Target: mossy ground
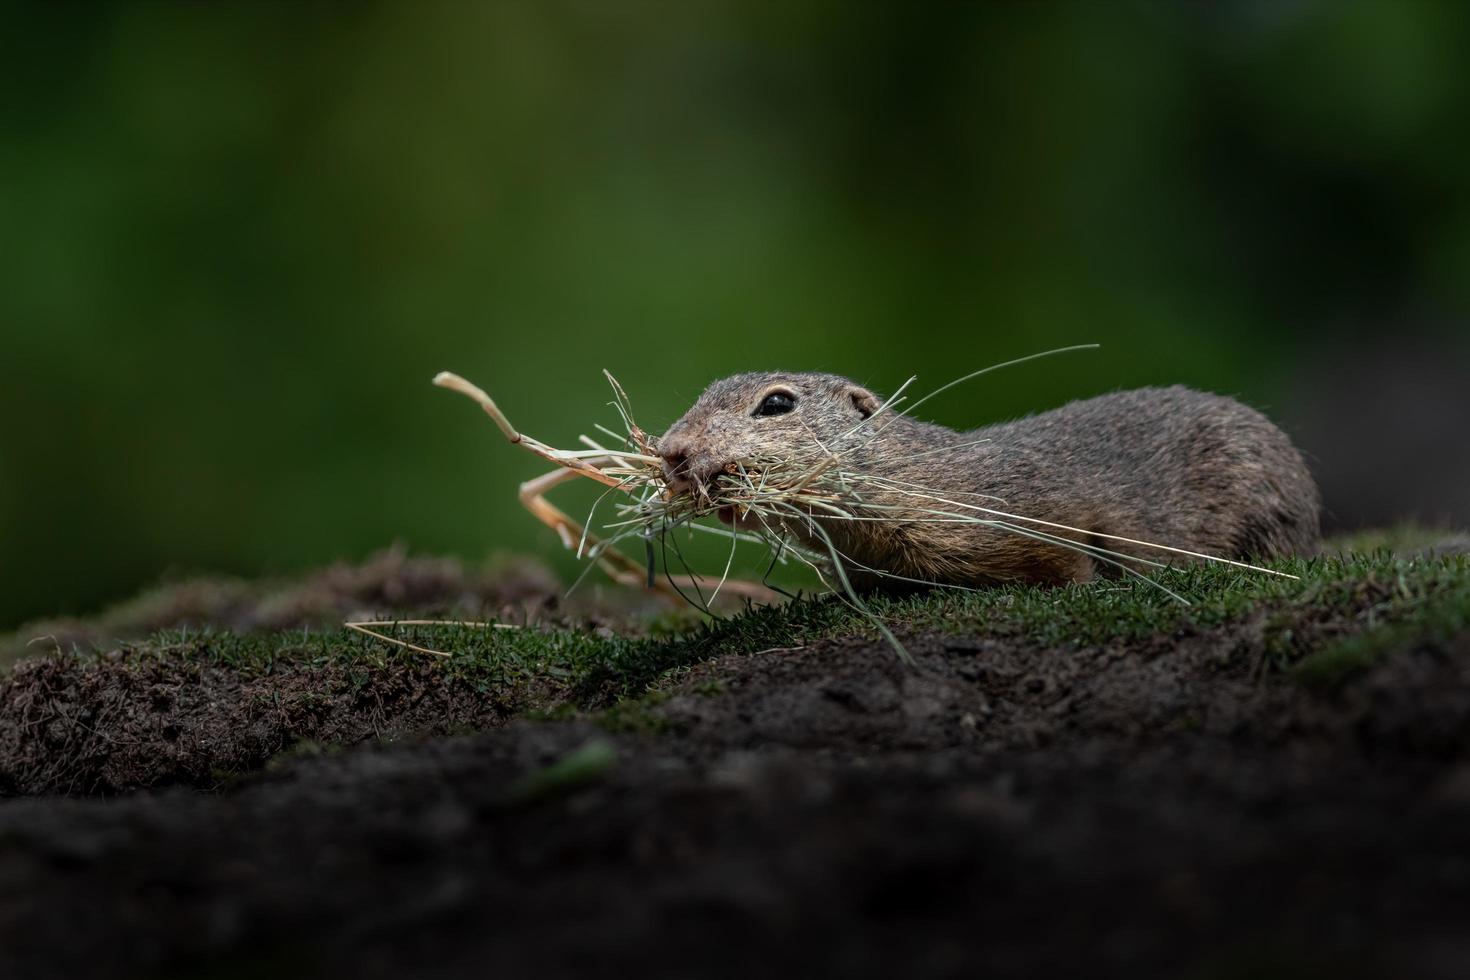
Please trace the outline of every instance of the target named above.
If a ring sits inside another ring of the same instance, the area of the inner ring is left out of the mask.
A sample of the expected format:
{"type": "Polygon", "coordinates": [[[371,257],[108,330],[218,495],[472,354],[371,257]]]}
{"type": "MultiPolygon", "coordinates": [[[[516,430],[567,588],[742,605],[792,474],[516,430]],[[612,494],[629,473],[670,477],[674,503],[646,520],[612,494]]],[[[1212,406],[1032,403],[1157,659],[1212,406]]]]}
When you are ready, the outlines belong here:
{"type": "MultiPolygon", "coordinates": [[[[690,672],[708,662],[726,662],[737,677],[742,658],[788,656],[818,648],[869,647],[901,666],[900,654],[884,641],[871,617],[830,595],[744,610],[700,622],[688,612],[643,618],[635,631],[620,631],[595,620],[567,618],[512,626],[408,626],[387,629],[399,638],[448,653],[443,658],[414,652],[341,628],[238,631],[209,626],[160,630],[143,639],[97,649],[34,655],[0,687],[0,786],[15,791],[109,792],[174,782],[205,786],[252,772],[299,742],[328,746],[491,729],[513,720],[592,718],[610,731],[656,733],[669,726],[654,704],[692,682],[719,691],[730,678],[690,672]]],[[[1466,631],[1470,616],[1470,557],[1407,558],[1380,551],[1275,563],[1276,576],[1222,565],[1161,572],[1158,584],[1108,582],[1062,588],[1011,587],[975,592],[948,590],[868,601],[868,609],[908,646],[922,648],[961,639],[1041,658],[1085,651],[1161,652],[1202,637],[1225,667],[1330,689],[1393,653],[1466,631]]]]}
{"type": "MultiPolygon", "coordinates": [[[[1185,601],[1144,583],[1101,583],[1054,588],[1013,586],[973,592],[942,590],[900,597],[869,597],[868,610],[902,637],[935,632],[1005,639],[1040,647],[1082,647],[1129,643],[1259,620],[1270,668],[1315,681],[1329,681],[1367,665],[1392,648],[1466,629],[1470,618],[1470,555],[1409,559],[1380,549],[1371,553],[1277,562],[1264,566],[1293,577],[1278,577],[1226,566],[1197,567],[1159,572],[1154,580],[1185,601]]],[[[641,635],[625,636],[604,627],[516,625],[512,628],[445,626],[382,627],[391,636],[449,654],[442,658],[411,652],[347,630],[304,630],[240,633],[209,628],[167,629],[107,651],[70,651],[83,658],[122,651],[133,659],[174,659],[257,677],[289,667],[336,667],[365,684],[371,673],[407,663],[483,690],[558,692],[576,706],[597,706],[624,697],[637,697],[681,669],[717,657],[808,646],[821,641],[880,638],[871,618],[834,596],[800,599],[780,606],[748,608],[720,618],[694,620],[691,613],[652,623],[641,635]]],[[[554,710],[555,704],[536,704],[535,710],[554,710]]]]}
{"type": "MultiPolygon", "coordinates": [[[[1316,972],[1337,976],[1422,975],[1469,955],[1470,875],[1470,558],[1414,557],[1403,548],[1278,563],[1289,579],[1224,568],[1185,569],[1159,576],[1187,605],[1145,585],[941,592],[870,601],[915,660],[907,665],[864,616],[830,597],[699,621],[688,613],[612,616],[483,594],[517,629],[405,628],[398,635],[452,656],[411,653],[338,628],[174,628],[59,654],[35,649],[0,679],[0,797],[0,830],[0,875],[24,901],[0,919],[0,970],[20,976],[60,962],[75,977],[101,962],[141,976],[283,955],[321,972],[368,970],[451,976],[490,963],[510,973],[664,972],[750,975],[779,960],[798,972],[880,976],[1050,972],[1085,951],[1100,972],[1206,976],[1316,972]]],[[[404,572],[346,588],[353,606],[375,608],[404,572]]],[[[430,588],[423,611],[455,608],[430,588]]],[[[466,578],[440,575],[460,595],[466,578]]]]}

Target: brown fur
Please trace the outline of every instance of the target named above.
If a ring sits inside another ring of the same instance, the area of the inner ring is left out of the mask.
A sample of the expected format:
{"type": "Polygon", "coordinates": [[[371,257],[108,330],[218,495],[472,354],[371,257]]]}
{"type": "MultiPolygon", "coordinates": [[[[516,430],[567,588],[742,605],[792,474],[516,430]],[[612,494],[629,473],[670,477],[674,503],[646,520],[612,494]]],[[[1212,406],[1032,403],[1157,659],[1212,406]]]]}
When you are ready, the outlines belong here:
{"type": "MultiPolygon", "coordinates": [[[[657,444],[675,490],[691,490],[716,477],[733,460],[810,454],[821,446],[842,455],[846,468],[912,484],[934,495],[1083,529],[1154,542],[1226,559],[1314,553],[1319,545],[1318,490],[1300,455],[1286,435],[1257,411],[1226,397],[1175,386],[1112,393],[1037,415],[964,433],[885,411],[849,435],[883,403],[876,395],[846,379],[826,374],[763,373],[739,375],[713,383],[657,444]],[[794,412],[756,418],[756,406],[775,388],[797,396],[794,412]]],[[[907,521],[859,522],[820,518],[844,557],[895,576],[966,586],[1014,581],[1057,584],[1117,574],[1116,567],[1085,554],[998,528],[964,523],[918,523],[912,510],[907,521]]],[[[1047,528],[1037,529],[1126,554],[1174,563],[1187,559],[1139,546],[1047,528]]],[[[863,504],[956,509],[888,491],[864,491],[850,506],[860,514],[863,504]]],[[[800,521],[788,521],[785,529],[810,546],[826,549],[800,521]]]]}

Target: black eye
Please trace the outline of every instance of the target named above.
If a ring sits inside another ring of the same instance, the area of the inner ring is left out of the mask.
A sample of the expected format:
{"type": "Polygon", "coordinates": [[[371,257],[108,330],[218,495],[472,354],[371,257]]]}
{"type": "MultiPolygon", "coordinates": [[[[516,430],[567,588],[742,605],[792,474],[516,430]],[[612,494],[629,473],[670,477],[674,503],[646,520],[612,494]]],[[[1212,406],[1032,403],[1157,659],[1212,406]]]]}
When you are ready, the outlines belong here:
{"type": "Polygon", "coordinates": [[[765,397],[754,413],[757,417],[780,415],[793,411],[796,405],[796,397],[786,392],[773,392],[765,397]]]}

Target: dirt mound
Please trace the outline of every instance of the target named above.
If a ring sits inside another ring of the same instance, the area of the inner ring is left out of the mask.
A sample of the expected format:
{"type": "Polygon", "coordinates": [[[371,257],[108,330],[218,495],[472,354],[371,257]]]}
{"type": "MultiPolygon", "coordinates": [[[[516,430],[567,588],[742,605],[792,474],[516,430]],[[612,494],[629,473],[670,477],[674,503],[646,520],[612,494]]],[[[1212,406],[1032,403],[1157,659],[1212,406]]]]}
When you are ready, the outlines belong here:
{"type": "Polygon", "coordinates": [[[1250,624],[1136,648],[1050,648],[975,638],[931,635],[912,639],[907,644],[921,669],[907,669],[886,648],[854,641],[822,643],[808,649],[719,658],[690,672],[669,699],[649,709],[691,743],[729,748],[768,746],[860,752],[966,748],[978,751],[1023,750],[1087,739],[1120,738],[1142,746],[1192,738],[1224,738],[1241,747],[1273,748],[1290,741],[1298,752],[1317,742],[1329,753],[1406,751],[1451,757],[1470,750],[1470,635],[1448,644],[1413,645],[1350,684],[1327,691],[1263,675],[1250,624]]]}
{"type": "Polygon", "coordinates": [[[500,723],[519,708],[419,662],[398,660],[387,665],[289,662],[260,674],[185,659],[120,653],[101,659],[58,657],[23,663],[0,682],[0,795],[54,793],[91,795],[173,784],[206,788],[259,769],[284,750],[355,744],[366,740],[486,729],[500,723]]]}
{"type": "MultiPolygon", "coordinates": [[[[667,731],[695,755],[773,745],[832,754],[963,749],[982,751],[1033,749],[1081,738],[1118,737],[1146,745],[1189,734],[1229,738],[1240,744],[1273,745],[1288,733],[1377,745],[1398,739],[1451,754],[1464,749],[1470,708],[1470,680],[1461,661],[1430,645],[1404,651],[1370,676],[1331,694],[1266,674],[1260,617],[1125,645],[1059,648],[1013,639],[926,633],[905,638],[915,666],[899,661],[890,647],[857,638],[819,641],[808,647],[724,655],[674,675],[643,702],[610,703],[602,690],[579,693],[609,730],[667,731]]],[[[295,653],[244,663],[198,639],[170,650],[119,651],[104,657],[58,656],[21,664],[0,681],[0,793],[94,795],[176,784],[206,789],[261,768],[282,752],[492,729],[530,708],[560,716],[575,708],[579,692],[551,677],[518,686],[445,670],[439,661],[421,656],[319,657],[295,653]]]]}
{"type": "Polygon", "coordinates": [[[21,665],[0,681],[0,794],[70,793],[0,799],[0,976],[353,975],[388,977],[650,975],[1028,976],[1055,972],[1217,978],[1264,975],[1461,977],[1470,950],[1470,609],[1463,558],[1438,566],[1324,567],[1289,591],[1241,594],[1192,618],[1159,616],[1122,594],[1069,591],[1014,597],[1022,618],[1005,619],[1001,599],[950,623],[952,604],[893,609],[915,668],[880,641],[843,637],[839,606],[807,602],[660,639],[633,640],[610,631],[489,630],[450,661],[401,655],[333,633],[288,642],[206,636],[98,657],[53,657],[21,665]]]}
{"type": "Polygon", "coordinates": [[[223,794],[151,793],[110,800],[17,800],[0,809],[0,872],[10,896],[0,920],[0,960],[9,975],[155,975],[229,963],[234,970],[365,976],[460,976],[492,964],[507,975],[697,975],[1011,976],[1085,967],[1094,975],[1455,976],[1470,953],[1470,685],[1470,637],[1408,650],[1335,690],[1253,678],[1249,661],[1201,644],[1179,656],[1096,652],[1080,659],[987,649],[982,641],[932,637],[914,646],[927,672],[906,672],[883,645],[836,644],[715,662],[683,677],[670,698],[645,709],[667,726],[657,735],[611,735],[585,723],[515,723],[484,735],[377,747],[297,760],[223,794]],[[528,798],[526,777],[600,739],[615,747],[616,759],[528,798]]]}

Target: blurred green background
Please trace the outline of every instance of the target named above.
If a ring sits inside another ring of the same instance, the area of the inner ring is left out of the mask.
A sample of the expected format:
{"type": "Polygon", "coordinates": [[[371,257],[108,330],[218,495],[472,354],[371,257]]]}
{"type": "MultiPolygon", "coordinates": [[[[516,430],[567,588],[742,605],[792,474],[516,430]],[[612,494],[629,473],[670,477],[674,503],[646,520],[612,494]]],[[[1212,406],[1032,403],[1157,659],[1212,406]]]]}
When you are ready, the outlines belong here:
{"type": "Polygon", "coordinates": [[[967,426],[1123,386],[1174,381],[1235,393],[1279,417],[1315,457],[1335,527],[1407,517],[1465,522],[1470,261],[1470,4],[1277,0],[1236,4],[534,3],[5,4],[0,13],[0,491],[0,624],[94,607],[170,572],[274,573],[364,554],[390,544],[475,558],[500,549],[533,553],[572,568],[553,538],[515,505],[515,483],[541,470],[466,402],[428,386],[435,371],[451,368],[483,384],[525,430],[560,445],[610,417],[601,367],[620,376],[647,427],[661,431],[713,377],[752,368],[831,369],[887,391],[915,373],[923,390],[982,365],[1054,346],[1097,340],[1104,349],[997,374],[926,405],[936,420],[967,426]]]}

